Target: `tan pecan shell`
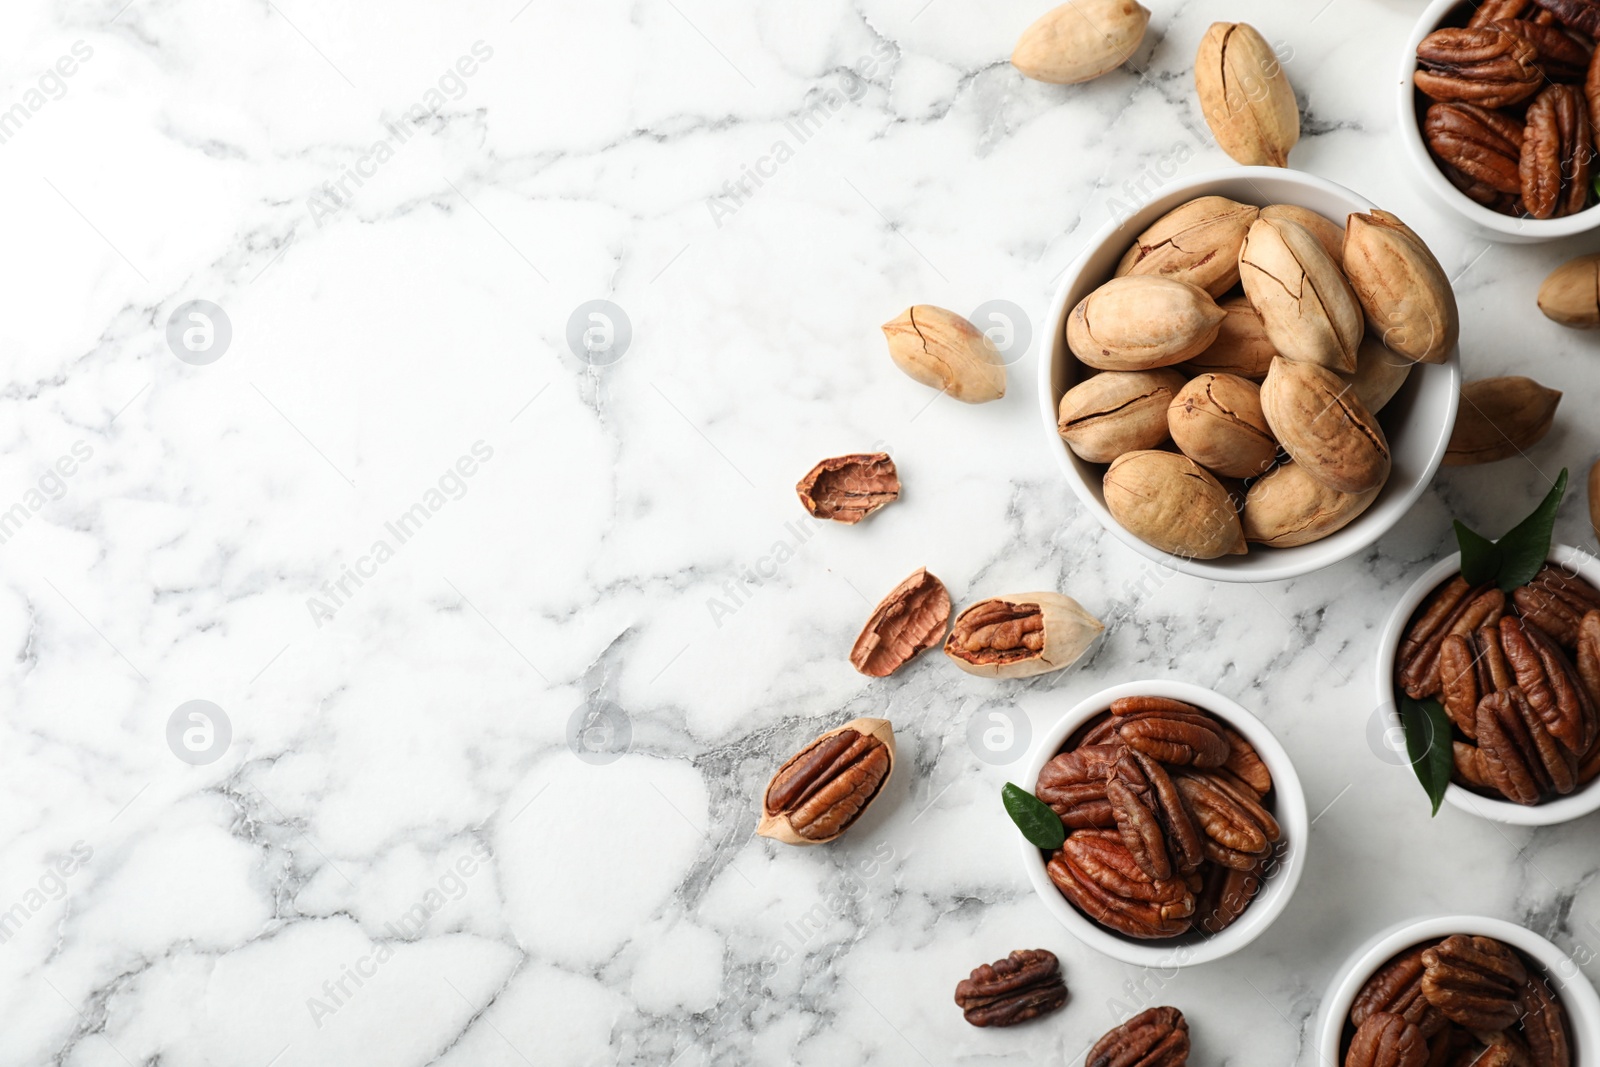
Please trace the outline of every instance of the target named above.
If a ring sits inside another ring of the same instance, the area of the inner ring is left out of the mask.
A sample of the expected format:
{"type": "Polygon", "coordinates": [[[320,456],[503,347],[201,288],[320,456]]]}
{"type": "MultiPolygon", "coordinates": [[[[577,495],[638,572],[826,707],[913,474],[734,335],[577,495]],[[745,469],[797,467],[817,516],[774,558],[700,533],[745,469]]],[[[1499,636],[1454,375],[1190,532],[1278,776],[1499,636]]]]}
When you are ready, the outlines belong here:
{"type": "Polygon", "coordinates": [[[1574,86],[1557,84],[1546,87],[1527,109],[1523,143],[1519,161],[1522,199],[1529,214],[1534,218],[1546,219],[1574,214],[1586,206],[1590,191],[1590,167],[1593,154],[1593,131],[1583,93],[1574,86]]]}
{"type": "Polygon", "coordinates": [[[951,612],[951,600],[943,583],[925,569],[919,569],[902,582],[881,601],[858,637],[850,653],[850,661],[860,673],[873,677],[887,677],[925,649],[942,642],[951,612]]]}
{"type": "Polygon", "coordinates": [[[1446,1028],[1450,1021],[1426,999],[1421,986],[1424,971],[1423,954],[1432,944],[1415,947],[1389,961],[1370,978],[1358,993],[1352,1005],[1349,1020],[1358,1027],[1374,1014],[1387,1012],[1397,1015],[1418,1028],[1424,1038],[1430,1038],[1446,1028]]]}
{"type": "Polygon", "coordinates": [[[1270,852],[1272,847],[1281,837],[1281,829],[1275,818],[1263,807],[1250,789],[1224,773],[1185,771],[1175,776],[1175,782],[1204,837],[1205,858],[1238,871],[1254,869],[1270,852]]]}
{"type": "Polygon", "coordinates": [[[1577,786],[1577,761],[1573,754],[1551,736],[1543,721],[1530,705],[1520,688],[1514,686],[1486,695],[1478,707],[1477,740],[1484,768],[1490,779],[1507,799],[1526,805],[1536,804],[1548,793],[1568,794],[1577,786]]]}
{"type": "Polygon", "coordinates": [[[808,845],[832,841],[844,833],[880,793],[892,772],[895,752],[892,725],[885,719],[859,718],[820,736],[785,762],[773,776],[763,795],[758,833],[789,844],[808,845]]]}
{"type": "Polygon", "coordinates": [[[967,1022],[977,1027],[1011,1026],[1056,1010],[1064,1005],[1068,993],[1057,957],[1046,949],[1013,950],[1007,958],[974,968],[969,977],[959,982],[955,992],[955,1001],[962,1009],[967,1022]]]}
{"type": "Polygon", "coordinates": [[[1535,46],[1519,36],[1494,27],[1486,26],[1478,28],[1443,28],[1430,33],[1418,46],[1417,55],[1419,66],[1413,79],[1418,89],[1435,100],[1468,102],[1494,108],[1516,104],[1533,95],[1543,83],[1535,46]]]}
{"type": "Polygon", "coordinates": [[[1092,920],[1128,936],[1141,939],[1163,939],[1181,935],[1189,929],[1196,899],[1185,881],[1178,879],[1152,881],[1141,871],[1116,830],[1078,830],[1069,835],[1062,847],[1055,852],[1047,868],[1050,878],[1060,891],[1092,920]]]}
{"type": "Polygon", "coordinates": [[[1561,1003],[1543,976],[1530,974],[1521,992],[1521,1022],[1533,1067],[1572,1067],[1572,1042],[1567,1020],[1561,1003]]]}
{"type": "Polygon", "coordinates": [[[1107,795],[1106,784],[1114,767],[1127,750],[1122,744],[1086,744],[1052,758],[1041,771],[1035,788],[1036,796],[1054,810],[1069,829],[1115,829],[1117,824],[1107,795]]]}
{"type": "Polygon", "coordinates": [[[1426,601],[1408,628],[1397,651],[1397,680],[1407,695],[1419,700],[1435,696],[1441,691],[1440,654],[1445,637],[1451,634],[1469,634],[1482,626],[1498,621],[1505,609],[1505,594],[1491,585],[1473,587],[1458,576],[1440,588],[1426,601]]]}
{"type": "Polygon", "coordinates": [[[1499,1031],[1514,1025],[1520,1016],[1521,993],[1527,976],[1523,963],[1514,951],[1492,938],[1457,934],[1423,952],[1422,990],[1425,997],[1451,1021],[1474,1030],[1499,1031]]]}
{"type": "Polygon", "coordinates": [[[1197,897],[1194,923],[1207,933],[1214,935],[1227,928],[1240,917],[1258,893],[1263,881],[1263,866],[1258,866],[1250,870],[1237,870],[1212,863],[1202,870],[1203,884],[1197,897]]]}
{"type": "Polygon", "coordinates": [[[1538,5],[1554,15],[1561,23],[1594,39],[1600,38],[1600,5],[1590,0],[1536,0],[1538,5]]]}
{"type": "Polygon", "coordinates": [[[1370,1016],[1356,1030],[1344,1062],[1344,1067],[1427,1067],[1429,1050],[1425,1039],[1418,1028],[1396,1014],[1381,1012],[1370,1016]]]}
{"type": "Polygon", "coordinates": [[[1520,121],[1503,113],[1468,103],[1434,103],[1427,109],[1422,130],[1429,146],[1441,161],[1490,191],[1487,196],[1473,196],[1481,202],[1498,194],[1521,195],[1522,185],[1519,167],[1523,140],[1523,126],[1520,121]]]}
{"type": "Polygon", "coordinates": [[[1119,698],[1111,704],[1113,730],[1128,746],[1166,764],[1207,768],[1222,767],[1232,751],[1221,726],[1215,719],[1189,704],[1162,697],[1140,696],[1119,698]]]}
{"type": "Polygon", "coordinates": [[[853,454],[821,460],[797,485],[797,494],[809,513],[815,517],[850,524],[855,524],[898,498],[900,485],[895,465],[887,453],[853,454]]]}
{"type": "Polygon", "coordinates": [[[1181,1011],[1172,1007],[1155,1007],[1147,1010],[1105,1034],[1090,1050],[1085,1061],[1085,1067],[1184,1067],[1191,1049],[1187,1023],[1181,1011]]]}

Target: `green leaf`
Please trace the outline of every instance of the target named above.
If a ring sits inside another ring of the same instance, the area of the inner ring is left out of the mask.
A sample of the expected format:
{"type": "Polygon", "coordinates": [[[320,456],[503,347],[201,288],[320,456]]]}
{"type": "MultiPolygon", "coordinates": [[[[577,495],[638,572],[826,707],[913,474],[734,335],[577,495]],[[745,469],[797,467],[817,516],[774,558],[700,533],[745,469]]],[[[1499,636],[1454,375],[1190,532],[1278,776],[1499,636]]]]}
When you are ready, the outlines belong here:
{"type": "Polygon", "coordinates": [[[1568,470],[1563,468],[1552,488],[1537,508],[1496,543],[1501,559],[1497,579],[1499,587],[1508,593],[1532,580],[1548,559],[1554,523],[1568,483],[1568,470]]]}
{"type": "Polygon", "coordinates": [[[1470,585],[1476,586],[1496,580],[1501,566],[1502,554],[1495,544],[1456,520],[1454,526],[1461,557],[1460,574],[1470,585]]]}
{"type": "Polygon", "coordinates": [[[1031,793],[1009,782],[1002,788],[1002,799],[1008,814],[1026,839],[1036,847],[1052,850],[1060,847],[1066,838],[1065,827],[1060,818],[1051,808],[1031,793]]]}
{"type": "Polygon", "coordinates": [[[1400,699],[1402,725],[1412,766],[1432,803],[1432,814],[1436,816],[1450,782],[1454,764],[1451,722],[1440,703],[1434,700],[1418,701],[1402,695],[1400,699]]]}

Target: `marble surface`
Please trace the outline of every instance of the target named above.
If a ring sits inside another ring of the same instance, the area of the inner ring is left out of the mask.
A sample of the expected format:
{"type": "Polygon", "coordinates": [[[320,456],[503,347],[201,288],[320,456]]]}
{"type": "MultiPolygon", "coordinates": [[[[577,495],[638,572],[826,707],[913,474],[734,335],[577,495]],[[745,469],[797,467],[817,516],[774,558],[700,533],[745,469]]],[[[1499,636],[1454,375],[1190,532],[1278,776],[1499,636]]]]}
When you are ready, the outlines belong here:
{"type": "MultiPolygon", "coordinates": [[[[0,12],[0,184],[8,210],[0,410],[0,646],[8,650],[0,741],[0,1063],[77,1065],[1070,1063],[1130,1005],[1173,1003],[1190,1015],[1198,1064],[1310,1064],[1309,1023],[1337,964],[1373,931],[1410,915],[1458,909],[1520,920],[1577,952],[1600,944],[1597,822],[1526,832],[1427,809],[1410,771],[1379,759],[1371,742],[1374,642],[1388,603],[1447,546],[1452,513],[1497,533],[1563,464],[1585,470],[1600,442],[1593,340],[1536,318],[1532,298],[1546,270],[1589,243],[1511,249],[1467,238],[1421,197],[1396,146],[1392,72],[1421,0],[1161,1],[1135,70],[1072,89],[1023,82],[1005,59],[1043,3],[918,0],[328,2],[304,0],[16,0],[0,12]],[[1524,461],[1443,474],[1401,526],[1361,556],[1304,579],[1250,588],[1156,575],[1077,508],[1045,446],[1034,389],[1039,324],[1057,279],[1138,183],[1225,166],[1192,101],[1191,56],[1213,19],[1249,19],[1282,49],[1305,114],[1292,165],[1348,185],[1402,214],[1433,243],[1461,293],[1467,374],[1528,373],[1567,393],[1555,432],[1524,461]],[[1238,957],[1180,973],[1130,969],[1078,946],[1031,895],[996,793],[1017,767],[969,744],[969,725],[1008,712],[1037,732],[1096,688],[1146,676],[1210,685],[1259,713],[1297,761],[1315,820],[1300,892],[1275,927],[1238,957]],[[1080,668],[1040,680],[995,685],[928,655],[889,680],[863,679],[844,656],[871,603],[919,565],[943,577],[957,601],[1042,587],[1069,591],[1110,625],[1080,668]],[[753,799],[778,761],[818,730],[864,713],[894,720],[901,759],[888,795],[837,845],[800,851],[753,837],[753,799]],[[974,409],[934,396],[889,363],[877,327],[914,301],[967,311],[996,298],[1020,305],[1036,329],[1004,400],[974,409]],[[972,966],[1035,945],[1061,954],[1073,994],[1064,1014],[1006,1033],[968,1028],[950,997],[972,966]],[[806,523],[791,486],[818,457],[874,447],[894,453],[904,499],[857,529],[806,523]]],[[[1562,514],[1560,539],[1593,547],[1577,499],[1562,514]]]]}

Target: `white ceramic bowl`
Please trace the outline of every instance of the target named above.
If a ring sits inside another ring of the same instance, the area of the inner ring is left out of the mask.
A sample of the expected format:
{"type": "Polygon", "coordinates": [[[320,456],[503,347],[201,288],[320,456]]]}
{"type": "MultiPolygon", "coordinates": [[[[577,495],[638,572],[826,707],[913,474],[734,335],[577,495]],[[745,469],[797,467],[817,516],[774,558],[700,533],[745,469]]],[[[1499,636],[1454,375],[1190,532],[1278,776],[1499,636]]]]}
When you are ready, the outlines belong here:
{"type": "Polygon", "coordinates": [[[1092,695],[1069,710],[1037,743],[1017,784],[1033,792],[1042,768],[1083,724],[1108,709],[1113,700],[1128,696],[1158,696],[1188,702],[1231,726],[1254,746],[1273,777],[1272,810],[1286,842],[1275,870],[1270,873],[1258,895],[1236,922],[1215,936],[1195,930],[1179,938],[1146,941],[1130,938],[1098,925],[1073,906],[1050,879],[1043,851],[1019,837],[1023,865],[1031,884],[1048,911],[1085,945],[1122,962],[1141,966],[1180,967],[1210,962],[1235,953],[1259,937],[1286,908],[1301,878],[1309,836],[1309,822],[1301,782],[1285,750],[1263,723],[1235,702],[1203,687],[1180,682],[1149,680],[1117,685],[1092,695]]]}
{"type": "Polygon", "coordinates": [[[1502,920],[1476,916],[1456,915],[1406,921],[1375,936],[1350,957],[1337,974],[1320,1008],[1317,1045],[1319,1064],[1333,1067],[1344,1062],[1340,1054],[1346,1020],[1355,998],[1370,976],[1396,955],[1420,943],[1457,934],[1488,936],[1516,949],[1543,967],[1568,1016],[1574,1064],[1591,1065],[1600,1050],[1600,999],[1577,965],[1553,943],[1527,929],[1502,920]]]}
{"type": "MultiPolygon", "coordinates": [[[[1397,650],[1408,621],[1428,595],[1459,572],[1459,552],[1440,561],[1419,577],[1398,602],[1387,619],[1379,641],[1376,674],[1379,710],[1387,719],[1392,736],[1400,737],[1401,724],[1393,682],[1397,650]]],[[[1567,822],[1600,810],[1600,778],[1570,795],[1530,806],[1485,797],[1454,784],[1448,787],[1444,799],[1454,807],[1497,822],[1527,826],[1546,826],[1567,822]]],[[[1600,560],[1578,548],[1557,544],[1550,547],[1549,562],[1569,569],[1600,589],[1600,560]]]]}
{"type": "Polygon", "coordinates": [[[1303,546],[1281,549],[1253,546],[1248,554],[1200,561],[1170,555],[1140,540],[1113,519],[1104,502],[1103,465],[1091,464],[1074,455],[1056,431],[1059,400],[1069,388],[1093,372],[1074,357],[1065,343],[1065,321],[1073,306],[1111,276],[1119,260],[1138,235],[1164,213],[1198,196],[1219,195],[1254,204],[1290,203],[1306,207],[1342,224],[1350,213],[1369,211],[1375,205],[1341,186],[1297,171],[1266,167],[1242,167],[1173,182],[1121,224],[1113,222],[1096,235],[1074,271],[1067,274],[1048,316],[1053,331],[1049,359],[1041,361],[1040,400],[1047,439],[1077,497],[1109,532],[1138,553],[1171,569],[1213,580],[1250,583],[1281,580],[1321,569],[1365,548],[1393,526],[1427,488],[1443,456],[1456,418],[1460,383],[1459,353],[1453,351],[1444,365],[1418,366],[1380,416],[1393,454],[1393,474],[1375,502],[1359,517],[1331,536],[1303,546]]]}
{"type": "Polygon", "coordinates": [[[1600,205],[1574,215],[1546,220],[1515,218],[1486,208],[1467,197],[1447,179],[1428,150],[1422,133],[1413,76],[1417,67],[1416,50],[1423,38],[1441,25],[1455,8],[1462,6],[1461,0],[1433,0],[1424,10],[1403,50],[1397,81],[1400,139],[1412,168],[1429,199],[1454,213],[1469,231],[1487,240],[1508,243],[1533,243],[1557,239],[1600,228],[1600,205]]]}

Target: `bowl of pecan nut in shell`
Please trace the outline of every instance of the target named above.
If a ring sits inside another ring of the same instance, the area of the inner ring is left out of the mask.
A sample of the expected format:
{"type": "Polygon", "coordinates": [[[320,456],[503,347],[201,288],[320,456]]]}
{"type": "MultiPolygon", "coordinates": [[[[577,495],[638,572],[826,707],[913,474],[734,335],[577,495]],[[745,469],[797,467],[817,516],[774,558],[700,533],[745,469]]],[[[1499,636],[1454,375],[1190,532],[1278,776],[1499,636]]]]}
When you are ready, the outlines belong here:
{"type": "Polygon", "coordinates": [[[1318,1040],[1319,1062],[1334,1067],[1421,1067],[1464,1064],[1503,1067],[1581,1067],[1600,1045],[1600,999],[1572,959],[1548,940],[1512,923],[1490,918],[1457,915],[1409,921],[1376,936],[1354,954],[1337,975],[1322,1005],[1318,1040]]]}
{"type": "Polygon", "coordinates": [[[1063,820],[1067,838],[1059,849],[1045,850],[1021,841],[1024,869],[1045,907],[1082,942],[1107,956],[1135,965],[1172,967],[1205,963],[1232,954],[1257,938],[1289,904],[1304,866],[1308,822],[1303,791],[1291,760],[1269,730],[1235,702],[1196,685],[1144,680],[1117,686],[1087,697],[1044,734],[1030,758],[1022,781],[1063,820]]]}
{"type": "Polygon", "coordinates": [[[1396,606],[1380,640],[1377,674],[1379,703],[1393,730],[1400,731],[1399,697],[1438,701],[1452,723],[1451,743],[1455,769],[1444,800],[1462,810],[1500,822],[1536,826],[1563,823],[1600,809],[1600,640],[1600,560],[1574,547],[1552,544],[1546,565],[1530,582],[1507,593],[1491,583],[1472,588],[1460,575],[1460,554],[1446,558],[1423,574],[1396,606]]]}
{"type": "Polygon", "coordinates": [[[1600,38],[1600,3],[1595,0],[1437,0],[1425,9],[1404,51],[1398,80],[1400,130],[1407,154],[1431,198],[1449,207],[1479,235],[1505,242],[1537,242],[1589,231],[1600,225],[1600,199],[1595,192],[1595,119],[1600,116],[1600,68],[1594,64],[1596,38],[1600,38]]]}

